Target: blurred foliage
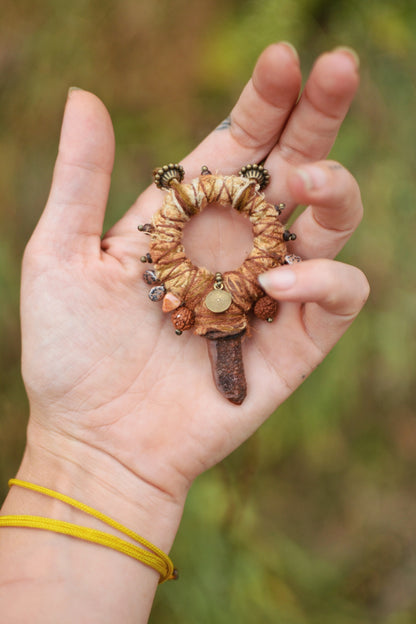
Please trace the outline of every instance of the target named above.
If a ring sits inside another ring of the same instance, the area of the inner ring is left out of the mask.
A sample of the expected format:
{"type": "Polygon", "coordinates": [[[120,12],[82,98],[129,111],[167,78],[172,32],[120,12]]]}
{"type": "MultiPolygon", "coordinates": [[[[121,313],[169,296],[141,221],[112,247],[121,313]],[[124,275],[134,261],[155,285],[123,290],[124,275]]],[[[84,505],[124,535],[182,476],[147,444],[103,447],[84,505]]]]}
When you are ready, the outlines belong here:
{"type": "Polygon", "coordinates": [[[3,0],[0,47],[0,482],[3,495],[8,477],[16,470],[23,446],[27,406],[19,371],[18,288],[20,257],[47,197],[67,87],[73,84],[92,90],[103,99],[112,114],[118,149],[106,224],[114,222],[149,182],[149,173],[156,164],[179,159],[227,115],[263,47],[276,40],[290,40],[298,48],[306,75],[318,53],[339,45],[350,45],[359,52],[362,64],[362,85],[332,154],[349,167],[360,182],[366,210],[365,220],[341,257],[364,268],[372,285],[372,296],[360,318],[316,372],[252,439],[221,465],[200,478],[192,490],[172,556],[181,569],[181,581],[163,586],[158,592],[151,621],[175,623],[278,622],[282,624],[413,624],[416,620],[416,436],[414,367],[416,362],[415,215],[416,6],[413,0],[205,0],[199,3],[182,0],[71,0],[3,0]]]}

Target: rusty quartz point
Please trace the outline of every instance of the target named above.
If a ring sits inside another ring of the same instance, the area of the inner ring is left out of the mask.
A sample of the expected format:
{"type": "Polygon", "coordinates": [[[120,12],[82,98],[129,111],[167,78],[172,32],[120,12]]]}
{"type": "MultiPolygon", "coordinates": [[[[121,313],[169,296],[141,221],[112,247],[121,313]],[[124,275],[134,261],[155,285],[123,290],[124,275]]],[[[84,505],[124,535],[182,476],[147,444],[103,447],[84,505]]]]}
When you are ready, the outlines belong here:
{"type": "Polygon", "coordinates": [[[234,404],[239,405],[244,401],[247,393],[247,389],[242,354],[242,340],[245,330],[236,334],[230,335],[219,332],[210,332],[206,335],[209,354],[211,362],[214,380],[217,388],[224,397],[234,404]]]}

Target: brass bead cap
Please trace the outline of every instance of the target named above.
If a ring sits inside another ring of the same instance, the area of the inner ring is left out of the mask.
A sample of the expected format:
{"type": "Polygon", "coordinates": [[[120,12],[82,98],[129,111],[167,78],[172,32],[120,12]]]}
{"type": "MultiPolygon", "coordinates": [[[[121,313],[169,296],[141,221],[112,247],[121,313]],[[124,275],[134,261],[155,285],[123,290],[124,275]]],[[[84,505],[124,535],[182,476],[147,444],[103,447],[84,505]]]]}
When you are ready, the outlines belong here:
{"type": "Polygon", "coordinates": [[[175,180],[181,183],[184,177],[184,169],[181,165],[177,164],[170,163],[154,170],[153,175],[154,182],[158,188],[163,189],[169,189],[171,184],[175,180]]]}
{"type": "Polygon", "coordinates": [[[242,167],[238,174],[239,176],[248,178],[256,180],[261,190],[265,188],[269,184],[270,180],[270,175],[267,169],[264,168],[263,165],[253,164],[249,164],[242,167]]]}

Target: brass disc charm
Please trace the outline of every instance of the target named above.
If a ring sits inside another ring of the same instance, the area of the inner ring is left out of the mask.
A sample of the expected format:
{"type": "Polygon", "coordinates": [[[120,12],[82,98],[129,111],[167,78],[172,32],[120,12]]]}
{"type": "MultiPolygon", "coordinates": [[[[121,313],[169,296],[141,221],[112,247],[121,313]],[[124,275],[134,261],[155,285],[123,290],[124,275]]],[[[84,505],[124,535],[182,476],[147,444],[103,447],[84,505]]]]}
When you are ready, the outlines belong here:
{"type": "Polygon", "coordinates": [[[209,292],[205,299],[205,304],[208,309],[212,312],[217,313],[221,313],[227,310],[230,306],[232,302],[232,298],[230,293],[222,289],[218,288],[214,288],[211,292],[209,292]]]}

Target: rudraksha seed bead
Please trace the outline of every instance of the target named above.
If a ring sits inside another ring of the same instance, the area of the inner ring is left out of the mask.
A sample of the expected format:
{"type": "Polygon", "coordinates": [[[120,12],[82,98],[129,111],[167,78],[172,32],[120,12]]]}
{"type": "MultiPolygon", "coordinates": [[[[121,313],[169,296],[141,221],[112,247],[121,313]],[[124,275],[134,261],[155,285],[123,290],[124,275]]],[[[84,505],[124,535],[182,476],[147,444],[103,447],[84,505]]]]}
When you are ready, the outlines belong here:
{"type": "Polygon", "coordinates": [[[171,318],[173,324],[176,330],[183,331],[190,329],[195,323],[195,319],[193,311],[185,306],[181,306],[172,313],[171,318]]]}
{"type": "Polygon", "coordinates": [[[258,300],[255,305],[253,309],[254,315],[260,319],[269,321],[273,320],[277,313],[278,306],[278,302],[267,295],[265,295],[258,300]]]}

